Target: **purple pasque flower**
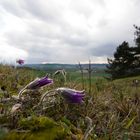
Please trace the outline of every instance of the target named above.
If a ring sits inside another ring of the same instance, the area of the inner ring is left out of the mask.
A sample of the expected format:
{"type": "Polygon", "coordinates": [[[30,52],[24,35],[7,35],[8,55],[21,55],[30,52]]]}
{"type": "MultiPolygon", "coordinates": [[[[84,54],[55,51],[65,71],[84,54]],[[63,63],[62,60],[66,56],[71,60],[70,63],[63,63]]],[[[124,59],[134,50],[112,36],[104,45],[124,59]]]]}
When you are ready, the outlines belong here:
{"type": "Polygon", "coordinates": [[[24,60],[23,59],[19,59],[15,62],[21,65],[24,64],[24,60]]]}
{"type": "Polygon", "coordinates": [[[28,84],[26,88],[29,89],[37,89],[45,85],[52,84],[53,82],[53,80],[49,78],[48,77],[47,75],[46,77],[38,78],[35,79],[35,80],[28,84]]]}
{"type": "Polygon", "coordinates": [[[85,97],[84,91],[79,91],[74,89],[66,88],[58,88],[57,90],[68,103],[82,103],[83,101],[84,95],[85,97]]]}

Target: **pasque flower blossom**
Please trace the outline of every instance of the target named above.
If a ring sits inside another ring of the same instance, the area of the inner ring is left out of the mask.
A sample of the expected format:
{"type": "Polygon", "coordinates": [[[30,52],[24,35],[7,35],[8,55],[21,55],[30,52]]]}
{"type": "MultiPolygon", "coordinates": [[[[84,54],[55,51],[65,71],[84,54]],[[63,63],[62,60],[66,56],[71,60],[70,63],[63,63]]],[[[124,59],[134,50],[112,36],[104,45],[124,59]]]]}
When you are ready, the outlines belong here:
{"type": "Polygon", "coordinates": [[[19,59],[15,62],[21,65],[24,64],[24,60],[23,59],[19,59]]]}
{"type": "Polygon", "coordinates": [[[64,88],[60,87],[62,88],[56,88],[58,89],[51,90],[42,95],[41,99],[40,100],[40,101],[37,106],[34,106],[34,108],[38,107],[38,106],[42,105],[43,100],[47,97],[48,99],[50,96],[50,98],[55,99],[51,97],[53,97],[57,96],[61,96],[67,103],[82,103],[83,101],[84,95],[85,97],[84,90],[82,91],[80,91],[73,89],[62,87],[64,88]]]}
{"type": "Polygon", "coordinates": [[[84,95],[85,97],[84,91],[79,91],[74,89],[66,88],[58,88],[57,91],[60,92],[60,93],[65,100],[69,103],[82,103],[83,101],[84,95]]]}
{"type": "Polygon", "coordinates": [[[49,78],[48,77],[47,75],[46,77],[38,78],[37,78],[33,81],[31,82],[27,85],[19,92],[18,97],[20,100],[22,95],[25,91],[26,93],[26,90],[35,90],[41,88],[41,87],[46,85],[54,83],[53,82],[53,80],[49,78]]]}
{"type": "Polygon", "coordinates": [[[37,89],[45,85],[47,85],[53,83],[53,80],[49,78],[48,77],[47,75],[46,77],[40,78],[38,78],[33,81],[27,85],[26,89],[37,89]]]}

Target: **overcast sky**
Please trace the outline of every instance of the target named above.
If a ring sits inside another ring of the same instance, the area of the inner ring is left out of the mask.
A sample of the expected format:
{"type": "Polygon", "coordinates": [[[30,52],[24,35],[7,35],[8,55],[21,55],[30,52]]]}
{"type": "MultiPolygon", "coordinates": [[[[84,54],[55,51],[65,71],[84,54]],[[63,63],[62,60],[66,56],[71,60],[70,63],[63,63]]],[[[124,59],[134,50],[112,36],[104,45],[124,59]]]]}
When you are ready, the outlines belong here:
{"type": "Polygon", "coordinates": [[[44,62],[49,63],[53,62],[60,63],[70,63],[87,62],[89,58],[93,63],[103,63],[107,62],[107,57],[111,57],[116,47],[120,44],[125,40],[132,44],[134,37],[134,29],[133,24],[140,26],[140,0],[0,0],[0,61],[5,61],[12,62],[19,58],[25,59],[26,63],[42,63],[44,62]]]}

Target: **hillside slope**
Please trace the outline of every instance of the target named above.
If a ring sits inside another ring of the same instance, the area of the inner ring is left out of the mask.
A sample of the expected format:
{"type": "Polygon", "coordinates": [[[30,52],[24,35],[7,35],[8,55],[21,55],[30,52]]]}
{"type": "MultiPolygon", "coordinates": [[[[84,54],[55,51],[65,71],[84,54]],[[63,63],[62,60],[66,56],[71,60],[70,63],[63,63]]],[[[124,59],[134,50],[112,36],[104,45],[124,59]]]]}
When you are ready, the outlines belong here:
{"type": "Polygon", "coordinates": [[[32,139],[40,139],[45,140],[46,138],[51,140],[60,139],[69,140],[74,139],[81,140],[87,137],[90,140],[94,139],[101,140],[109,139],[113,140],[120,139],[130,139],[135,140],[140,139],[140,76],[122,79],[120,79],[113,81],[108,81],[100,79],[97,79],[96,82],[93,82],[91,87],[86,86],[84,102],[80,104],[70,104],[61,99],[59,95],[55,98],[46,98],[43,103],[39,108],[35,108],[44,93],[53,89],[57,88],[61,86],[66,87],[73,88],[78,90],[82,90],[82,83],[76,83],[69,81],[63,82],[60,80],[58,75],[57,79],[50,77],[54,79],[54,83],[52,85],[46,86],[37,90],[27,90],[24,94],[22,100],[13,98],[13,94],[15,97],[28,83],[32,81],[37,77],[41,77],[46,75],[46,72],[42,71],[37,71],[32,69],[26,68],[20,68],[16,69],[12,67],[0,65],[0,99],[0,139],[8,140],[15,139],[27,140],[32,139]],[[12,114],[11,111],[12,107],[16,104],[22,104],[22,108],[21,108],[12,114]],[[91,88],[91,92],[89,94],[89,88],[91,88]]]}

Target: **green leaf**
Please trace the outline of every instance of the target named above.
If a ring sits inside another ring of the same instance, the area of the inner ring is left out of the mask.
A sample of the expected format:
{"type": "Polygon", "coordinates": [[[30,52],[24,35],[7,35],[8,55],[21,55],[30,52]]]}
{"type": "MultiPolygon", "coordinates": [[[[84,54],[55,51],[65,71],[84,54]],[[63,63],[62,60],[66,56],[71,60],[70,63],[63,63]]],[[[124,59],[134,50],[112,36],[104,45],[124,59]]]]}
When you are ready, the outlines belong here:
{"type": "Polygon", "coordinates": [[[130,119],[125,127],[127,129],[130,127],[136,118],[136,116],[134,116],[131,120],[130,119]]]}

